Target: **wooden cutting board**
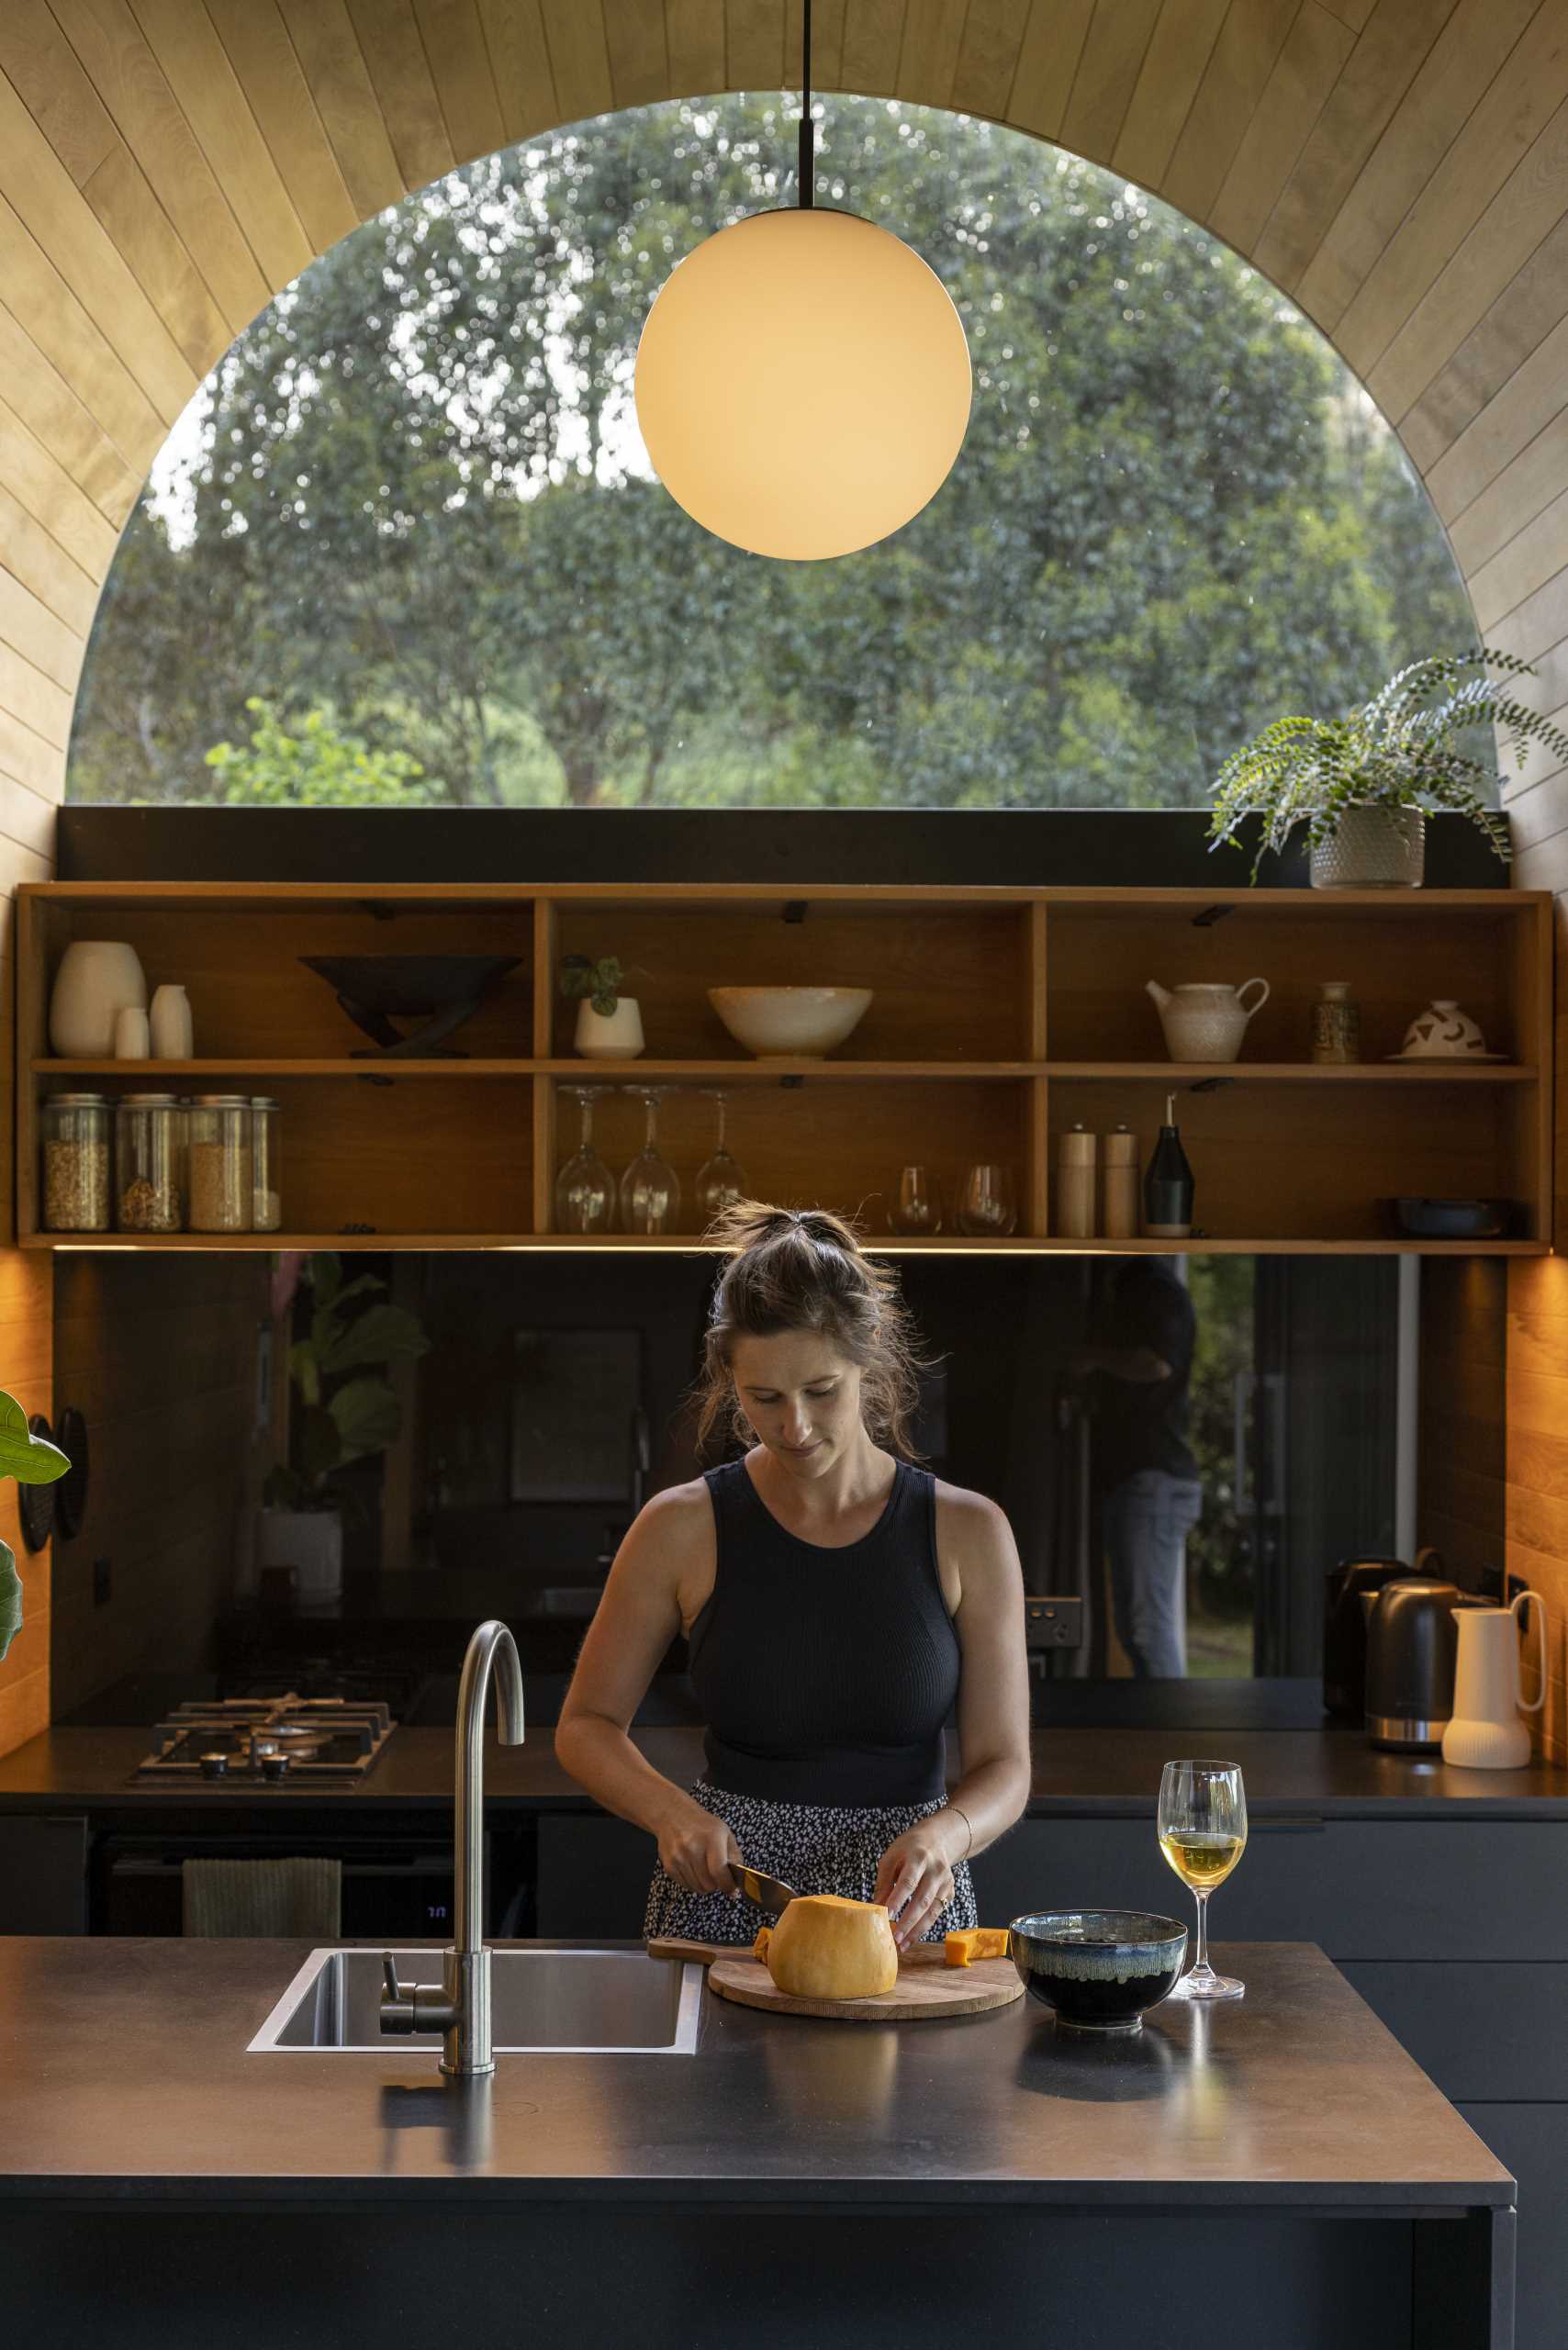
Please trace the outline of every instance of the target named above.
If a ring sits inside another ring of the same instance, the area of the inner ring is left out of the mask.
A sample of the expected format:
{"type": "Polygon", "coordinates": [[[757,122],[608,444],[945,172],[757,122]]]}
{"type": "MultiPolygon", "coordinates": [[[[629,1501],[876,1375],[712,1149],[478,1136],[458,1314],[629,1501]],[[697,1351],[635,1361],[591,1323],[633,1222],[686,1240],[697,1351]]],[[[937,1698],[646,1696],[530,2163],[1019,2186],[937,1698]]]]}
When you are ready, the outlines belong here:
{"type": "Polygon", "coordinates": [[[1007,2006],[1024,1995],[1024,1987],[1011,1959],[982,1961],[966,1968],[946,1968],[936,1953],[936,1964],[924,1958],[902,1963],[898,1982],[890,1993],[850,2002],[809,1998],[779,1991],[764,1964],[750,1955],[723,1956],[710,1965],[708,1982],[713,1992],[735,2003],[770,2012],[848,2021],[908,2021],[971,2015],[1007,2006]]]}

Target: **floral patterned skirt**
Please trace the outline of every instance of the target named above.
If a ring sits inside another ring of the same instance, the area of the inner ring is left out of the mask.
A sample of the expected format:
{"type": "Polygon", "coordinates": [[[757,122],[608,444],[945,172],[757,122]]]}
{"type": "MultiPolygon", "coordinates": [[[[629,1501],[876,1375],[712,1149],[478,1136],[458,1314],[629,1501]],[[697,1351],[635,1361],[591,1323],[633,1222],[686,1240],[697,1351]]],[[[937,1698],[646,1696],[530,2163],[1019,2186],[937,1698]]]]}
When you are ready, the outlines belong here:
{"type": "MultiPolygon", "coordinates": [[[[778,1878],[801,1893],[828,1893],[868,1902],[875,1897],[879,1863],[887,1846],[906,1830],[945,1807],[939,1799],[911,1807],[832,1807],[781,1803],[726,1792],[700,1780],[689,1790],[695,1802],[727,1823],[747,1864],[778,1878]]],[[[725,1895],[694,1893],[671,1877],[661,1865],[655,1867],[647,1902],[644,1935],[750,1945],[764,1919],[750,1902],[725,1895]]],[[[968,1862],[956,1866],[954,1897],[926,1928],[923,1940],[938,1940],[945,1932],[978,1925],[978,1911],[968,1862]]]]}

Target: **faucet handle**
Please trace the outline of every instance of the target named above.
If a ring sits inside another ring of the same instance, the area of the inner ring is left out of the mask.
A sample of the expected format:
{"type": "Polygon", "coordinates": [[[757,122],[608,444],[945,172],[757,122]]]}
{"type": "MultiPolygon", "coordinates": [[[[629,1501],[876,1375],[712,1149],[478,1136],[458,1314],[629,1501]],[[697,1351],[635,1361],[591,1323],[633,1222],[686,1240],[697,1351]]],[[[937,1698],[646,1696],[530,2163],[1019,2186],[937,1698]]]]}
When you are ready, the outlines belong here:
{"type": "Polygon", "coordinates": [[[400,1984],[393,1953],[388,1950],[382,1953],[384,1992],[379,2006],[379,2024],[382,2033],[402,2036],[413,2033],[417,2027],[417,1986],[404,1986],[400,1984]]]}

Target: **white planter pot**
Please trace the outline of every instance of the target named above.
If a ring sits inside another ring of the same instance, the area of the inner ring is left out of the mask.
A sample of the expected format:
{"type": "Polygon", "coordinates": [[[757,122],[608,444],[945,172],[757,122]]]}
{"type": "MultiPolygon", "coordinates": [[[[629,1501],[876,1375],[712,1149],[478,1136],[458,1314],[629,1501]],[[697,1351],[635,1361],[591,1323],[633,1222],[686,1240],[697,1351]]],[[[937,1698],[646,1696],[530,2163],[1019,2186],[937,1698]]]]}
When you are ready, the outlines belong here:
{"type": "Polygon", "coordinates": [[[297,1597],[304,1603],[340,1597],[342,1586],[342,1520],[336,1511],[299,1511],[263,1509],[257,1523],[256,1567],[291,1567],[295,1570],[297,1597]]]}
{"type": "Polygon", "coordinates": [[[116,1024],[119,1011],[126,1006],[147,1010],[146,979],[135,951],[129,944],[103,941],[74,941],[64,949],[50,997],[49,1026],[50,1046],[55,1055],[69,1058],[107,1058],[114,1055],[116,1024]]]}
{"type": "Polygon", "coordinates": [[[1387,889],[1421,887],[1424,875],[1425,816],[1420,809],[1369,805],[1348,808],[1330,838],[1312,848],[1310,870],[1311,886],[1321,889],[1387,889]]]}
{"type": "Polygon", "coordinates": [[[587,1058],[634,1058],[644,1051],[644,1040],[639,1001],[623,996],[618,998],[615,1012],[607,1016],[598,1012],[589,999],[583,999],[579,1005],[575,1039],[577,1053],[587,1058]]]}

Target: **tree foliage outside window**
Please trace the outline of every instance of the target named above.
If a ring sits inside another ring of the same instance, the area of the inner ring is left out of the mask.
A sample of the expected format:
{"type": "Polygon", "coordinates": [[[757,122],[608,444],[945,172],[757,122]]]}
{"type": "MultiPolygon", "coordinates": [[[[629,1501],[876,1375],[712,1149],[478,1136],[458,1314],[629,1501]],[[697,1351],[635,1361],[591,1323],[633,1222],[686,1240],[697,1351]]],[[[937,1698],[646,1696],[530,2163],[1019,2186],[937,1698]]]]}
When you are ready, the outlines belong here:
{"type": "Polygon", "coordinates": [[[1473,621],[1437,521],[1395,440],[1326,343],[1277,291],[1199,228],[1104,171],[995,125],[889,102],[834,98],[820,143],[819,197],[895,229],[942,274],[964,319],[975,367],[974,411],[965,451],[931,507],[892,540],[831,565],[787,565],[744,554],[705,535],[651,477],[635,428],[631,378],[641,322],[671,265],[704,236],[747,212],[790,201],[794,100],[756,95],[663,105],[566,129],[471,164],[367,223],[312,265],[239,338],[204,388],[191,463],[138,506],[115,561],[89,651],[72,753],[70,797],[102,801],[329,799],[467,805],[1202,806],[1231,750],[1283,711],[1332,712],[1364,699],[1402,660],[1473,641],[1473,621]]]}

